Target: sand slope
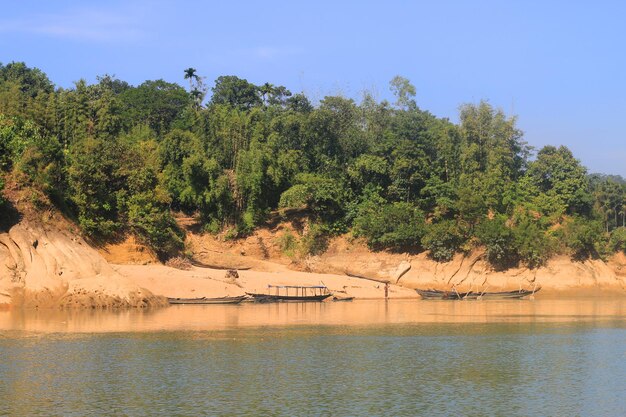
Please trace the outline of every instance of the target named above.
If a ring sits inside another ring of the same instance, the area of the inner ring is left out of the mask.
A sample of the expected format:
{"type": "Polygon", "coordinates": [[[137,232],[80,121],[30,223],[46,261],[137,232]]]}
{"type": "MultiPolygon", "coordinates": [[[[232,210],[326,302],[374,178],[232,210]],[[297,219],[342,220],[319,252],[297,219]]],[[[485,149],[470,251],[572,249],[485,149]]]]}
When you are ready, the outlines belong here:
{"type": "Polygon", "coordinates": [[[85,307],[138,307],[164,304],[165,300],[131,283],[115,271],[96,250],[89,246],[80,236],[72,235],[70,231],[52,227],[46,227],[24,220],[10,228],[7,232],[0,233],[0,303],[30,307],[72,306],[85,307]]]}

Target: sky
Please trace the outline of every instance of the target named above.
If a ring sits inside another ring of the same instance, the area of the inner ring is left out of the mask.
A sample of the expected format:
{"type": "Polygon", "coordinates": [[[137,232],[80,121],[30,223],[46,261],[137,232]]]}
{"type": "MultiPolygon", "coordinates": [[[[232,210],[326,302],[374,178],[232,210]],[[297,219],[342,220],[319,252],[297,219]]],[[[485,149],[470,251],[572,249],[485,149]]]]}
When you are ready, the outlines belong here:
{"type": "Polygon", "coordinates": [[[416,100],[420,108],[457,122],[459,105],[484,100],[516,117],[528,143],[538,149],[547,144],[568,146],[590,171],[626,176],[626,52],[625,2],[615,1],[525,1],[366,1],[200,1],[118,0],[92,2],[63,0],[51,1],[4,1],[0,18],[0,62],[20,61],[43,70],[57,86],[68,88],[81,77],[93,83],[98,75],[111,74],[136,86],[147,79],[163,79],[185,85],[183,69],[194,66],[210,86],[219,75],[236,75],[256,84],[271,83],[306,93],[313,101],[339,94],[359,100],[365,90],[373,93],[378,99],[392,99],[388,83],[396,74],[408,78],[417,90],[416,100]]]}

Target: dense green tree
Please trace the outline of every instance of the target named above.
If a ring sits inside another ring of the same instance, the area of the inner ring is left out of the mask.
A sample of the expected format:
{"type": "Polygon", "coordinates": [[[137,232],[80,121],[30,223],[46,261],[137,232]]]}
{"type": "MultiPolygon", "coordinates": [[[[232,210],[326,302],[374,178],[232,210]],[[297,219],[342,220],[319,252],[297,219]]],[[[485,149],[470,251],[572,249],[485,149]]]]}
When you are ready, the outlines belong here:
{"type": "Polygon", "coordinates": [[[426,231],[421,243],[425,249],[429,251],[429,256],[433,259],[439,261],[446,262],[451,260],[455,253],[459,251],[466,239],[462,230],[457,222],[452,220],[443,220],[443,221],[426,225],[426,231]]]}
{"type": "Polygon", "coordinates": [[[414,99],[416,92],[416,88],[411,84],[409,80],[401,76],[397,75],[390,82],[390,88],[396,98],[396,106],[404,109],[415,108],[416,106],[414,99]]]}
{"type": "Polygon", "coordinates": [[[586,170],[574,156],[569,149],[564,146],[557,148],[553,146],[546,146],[538,152],[536,160],[529,165],[528,174],[538,187],[540,191],[562,203],[568,213],[573,214],[589,214],[593,201],[592,197],[588,191],[588,181],[586,170]]]}
{"type": "Polygon", "coordinates": [[[575,216],[566,222],[564,229],[564,236],[566,245],[571,249],[573,258],[580,260],[588,258],[600,258],[604,256],[606,252],[607,236],[603,231],[602,223],[599,221],[589,221],[579,216],[575,216]]]}
{"type": "Polygon", "coordinates": [[[216,104],[223,104],[245,110],[249,109],[262,103],[258,87],[244,79],[234,76],[219,76],[215,82],[215,85],[212,89],[213,94],[211,99],[211,103],[216,104]]]}
{"type": "Polygon", "coordinates": [[[159,135],[166,134],[173,122],[181,115],[183,111],[191,102],[190,96],[181,86],[161,80],[147,81],[135,88],[130,89],[124,92],[121,97],[126,113],[126,117],[135,124],[146,124],[159,135]]]}
{"type": "Polygon", "coordinates": [[[0,64],[0,84],[5,85],[15,83],[19,88],[20,92],[26,96],[33,98],[42,93],[48,94],[53,92],[54,86],[45,73],[36,68],[30,68],[23,62],[12,62],[6,65],[0,64]]]}
{"type": "Polygon", "coordinates": [[[397,202],[389,204],[379,204],[371,200],[362,203],[357,216],[354,221],[356,235],[364,237],[370,247],[375,249],[388,248],[399,250],[404,250],[421,247],[421,240],[425,233],[425,225],[423,213],[410,203],[402,202],[397,202]]]}

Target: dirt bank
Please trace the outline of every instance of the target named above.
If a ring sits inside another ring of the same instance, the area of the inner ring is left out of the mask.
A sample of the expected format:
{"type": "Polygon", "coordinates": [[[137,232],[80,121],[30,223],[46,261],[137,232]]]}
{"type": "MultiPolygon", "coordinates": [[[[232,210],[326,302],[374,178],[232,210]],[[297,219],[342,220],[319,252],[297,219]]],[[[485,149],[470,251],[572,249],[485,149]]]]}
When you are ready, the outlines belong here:
{"type": "Polygon", "coordinates": [[[565,256],[554,257],[545,267],[532,270],[521,268],[495,272],[486,261],[482,251],[477,250],[468,255],[458,255],[450,262],[438,263],[429,259],[425,253],[415,255],[371,251],[360,241],[345,237],[333,238],[323,256],[302,257],[284,253],[280,246],[281,233],[299,233],[280,224],[272,229],[266,228],[245,239],[225,242],[217,238],[188,231],[188,245],[195,260],[212,268],[175,269],[157,263],[153,255],[132,238],[97,250],[81,237],[72,223],[55,214],[53,220],[42,221],[27,215],[0,233],[0,305],[35,307],[140,307],[166,305],[165,297],[215,297],[265,291],[268,285],[326,285],[339,296],[363,298],[384,298],[384,282],[390,282],[389,298],[417,298],[414,288],[429,288],[492,291],[542,287],[541,296],[554,297],[626,295],[626,256],[618,253],[607,262],[599,260],[575,262],[565,256]],[[240,269],[238,279],[226,278],[224,267],[240,269]]]}
{"type": "Polygon", "coordinates": [[[0,234],[0,304],[40,308],[45,307],[142,307],[164,305],[167,301],[153,294],[149,291],[135,285],[117,273],[96,250],[89,246],[80,236],[73,234],[71,228],[66,229],[34,223],[28,220],[23,220],[0,234]]]}

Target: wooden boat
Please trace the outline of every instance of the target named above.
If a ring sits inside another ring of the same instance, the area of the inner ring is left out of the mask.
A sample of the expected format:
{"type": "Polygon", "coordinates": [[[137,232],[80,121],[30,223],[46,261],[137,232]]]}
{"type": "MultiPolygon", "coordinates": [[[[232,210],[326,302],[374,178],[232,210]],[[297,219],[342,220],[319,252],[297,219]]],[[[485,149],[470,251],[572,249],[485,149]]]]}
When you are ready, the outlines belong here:
{"type": "Polygon", "coordinates": [[[269,302],[320,302],[331,296],[332,294],[326,286],[284,286],[268,285],[268,293],[245,293],[253,298],[255,302],[269,302]]]}
{"type": "Polygon", "coordinates": [[[353,301],[355,297],[338,297],[334,296],[332,300],[332,301],[337,302],[342,302],[353,301]]]}
{"type": "Polygon", "coordinates": [[[415,289],[423,299],[457,300],[465,299],[470,300],[479,300],[477,299],[488,300],[519,299],[533,295],[541,289],[541,286],[532,290],[527,290],[523,289],[511,291],[495,292],[456,292],[455,290],[447,291],[428,289],[429,290],[415,289]]]}
{"type": "Polygon", "coordinates": [[[430,289],[424,290],[420,289],[416,289],[416,292],[424,299],[454,300],[462,299],[469,293],[465,292],[458,292],[454,290],[448,291],[430,289]]]}
{"type": "Polygon", "coordinates": [[[171,304],[234,304],[238,304],[248,297],[245,295],[241,295],[243,296],[228,297],[208,298],[204,297],[198,298],[168,298],[168,302],[171,304]]]}
{"type": "Polygon", "coordinates": [[[541,286],[537,288],[532,290],[521,289],[519,290],[496,292],[472,292],[468,293],[465,297],[467,299],[500,300],[507,299],[520,299],[525,297],[534,295],[537,292],[541,290],[541,286]]]}

